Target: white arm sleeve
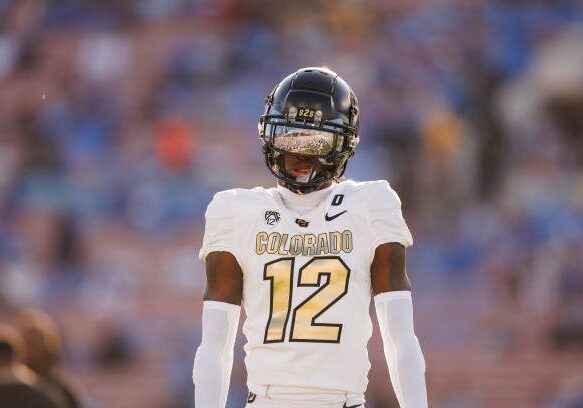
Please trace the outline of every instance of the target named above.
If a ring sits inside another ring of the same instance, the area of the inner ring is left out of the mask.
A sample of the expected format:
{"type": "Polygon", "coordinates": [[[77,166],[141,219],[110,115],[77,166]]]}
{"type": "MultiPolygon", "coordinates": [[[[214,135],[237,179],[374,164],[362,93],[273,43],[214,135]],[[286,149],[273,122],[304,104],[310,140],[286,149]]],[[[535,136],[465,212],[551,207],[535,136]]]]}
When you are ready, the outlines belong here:
{"type": "Polygon", "coordinates": [[[428,407],[425,379],[425,361],[417,338],[414,332],[411,291],[393,291],[379,294],[374,297],[376,311],[384,347],[384,351],[388,366],[391,380],[401,408],[424,408],[428,407]]]}
{"type": "Polygon", "coordinates": [[[216,301],[205,301],[203,305],[202,328],[202,341],[196,352],[193,371],[193,381],[195,385],[195,406],[206,408],[224,408],[226,404],[233,360],[233,350],[237,332],[240,313],[240,306],[216,301]]]}

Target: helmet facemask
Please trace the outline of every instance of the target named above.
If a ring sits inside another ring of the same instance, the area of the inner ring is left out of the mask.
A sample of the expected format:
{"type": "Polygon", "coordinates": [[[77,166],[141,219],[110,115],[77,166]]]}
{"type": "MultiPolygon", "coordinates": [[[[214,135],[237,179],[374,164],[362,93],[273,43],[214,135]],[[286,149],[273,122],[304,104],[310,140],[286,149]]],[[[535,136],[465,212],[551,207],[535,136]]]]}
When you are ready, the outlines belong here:
{"type": "Polygon", "coordinates": [[[342,176],[348,159],[352,156],[352,149],[357,141],[342,129],[342,125],[338,126],[331,124],[317,126],[305,123],[293,123],[286,119],[276,118],[270,115],[264,123],[260,122],[260,133],[264,145],[263,149],[267,166],[271,171],[285,187],[297,193],[305,194],[319,189],[323,185],[342,176]],[[352,148],[347,149],[346,143],[352,144],[352,148]]]}

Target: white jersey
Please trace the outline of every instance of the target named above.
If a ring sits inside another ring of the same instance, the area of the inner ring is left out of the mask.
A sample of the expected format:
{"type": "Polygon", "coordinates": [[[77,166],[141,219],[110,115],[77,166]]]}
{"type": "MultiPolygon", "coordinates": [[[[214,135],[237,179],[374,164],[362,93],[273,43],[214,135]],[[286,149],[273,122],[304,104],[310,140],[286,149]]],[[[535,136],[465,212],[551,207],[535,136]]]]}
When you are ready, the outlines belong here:
{"type": "Polygon", "coordinates": [[[373,330],[369,312],[371,293],[370,269],[376,247],[385,242],[398,242],[407,247],[412,244],[412,237],[402,216],[399,198],[386,181],[359,182],[345,181],[328,188],[329,193],[316,208],[301,216],[285,207],[276,188],[233,189],[217,193],[207,208],[204,241],[199,255],[202,260],[212,251],[227,251],[235,256],[243,272],[243,305],[246,315],[243,331],[247,339],[245,361],[249,384],[328,389],[354,393],[365,393],[370,365],[366,346],[373,330]]]}

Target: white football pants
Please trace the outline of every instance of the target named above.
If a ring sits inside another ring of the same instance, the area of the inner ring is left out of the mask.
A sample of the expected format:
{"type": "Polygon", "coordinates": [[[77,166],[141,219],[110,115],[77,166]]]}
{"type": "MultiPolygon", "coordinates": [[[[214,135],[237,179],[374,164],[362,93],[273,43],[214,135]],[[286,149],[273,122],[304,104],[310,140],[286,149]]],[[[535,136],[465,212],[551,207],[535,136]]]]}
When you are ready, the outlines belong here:
{"type": "Polygon", "coordinates": [[[247,408],[365,408],[363,404],[357,405],[343,403],[325,404],[310,404],[306,402],[302,403],[297,403],[272,399],[272,398],[251,394],[250,395],[246,407],[247,408]]]}

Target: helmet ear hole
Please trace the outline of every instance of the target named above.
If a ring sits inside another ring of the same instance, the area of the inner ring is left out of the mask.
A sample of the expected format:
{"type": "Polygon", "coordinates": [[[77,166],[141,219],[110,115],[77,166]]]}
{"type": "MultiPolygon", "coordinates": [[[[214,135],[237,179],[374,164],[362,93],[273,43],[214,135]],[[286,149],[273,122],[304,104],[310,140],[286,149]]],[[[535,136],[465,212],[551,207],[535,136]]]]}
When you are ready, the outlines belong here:
{"type": "Polygon", "coordinates": [[[276,85],[267,98],[264,113],[259,120],[258,131],[263,143],[263,151],[267,167],[282,184],[291,189],[303,192],[313,191],[330,181],[341,177],[346,167],[347,162],[353,155],[358,141],[359,111],[357,98],[348,84],[334,72],[326,68],[309,67],[301,69],[289,75],[276,85]],[[287,172],[283,161],[285,154],[298,154],[304,156],[318,159],[318,172],[312,171],[309,177],[295,177],[287,172]],[[307,129],[311,132],[288,132],[284,144],[280,130],[282,126],[292,129],[307,129]],[[322,132],[332,133],[336,135],[333,141],[328,137],[322,137],[322,132]],[[292,149],[294,143],[300,145],[292,149]],[[316,137],[320,131],[320,138],[316,137]]]}

